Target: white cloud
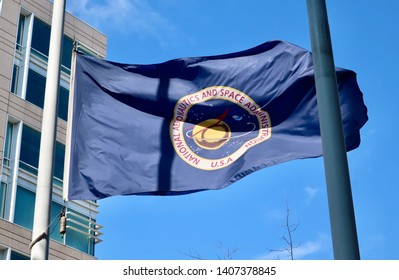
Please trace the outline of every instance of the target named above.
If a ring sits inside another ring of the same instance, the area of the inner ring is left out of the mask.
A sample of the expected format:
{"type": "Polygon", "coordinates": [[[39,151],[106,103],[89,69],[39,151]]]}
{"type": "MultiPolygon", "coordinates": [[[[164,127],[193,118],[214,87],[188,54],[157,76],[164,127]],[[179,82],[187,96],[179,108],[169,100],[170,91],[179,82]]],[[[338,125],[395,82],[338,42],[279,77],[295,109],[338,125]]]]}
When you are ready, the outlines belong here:
{"type": "Polygon", "coordinates": [[[147,37],[151,37],[155,38],[162,43],[166,43],[165,34],[175,34],[175,27],[164,17],[153,9],[145,0],[107,0],[101,1],[75,0],[68,5],[68,9],[71,13],[85,21],[89,24],[94,26],[101,31],[105,32],[109,31],[130,34],[136,34],[142,38],[147,37]]]}
{"type": "MultiPolygon", "coordinates": [[[[307,258],[308,259],[312,259],[312,255],[314,255],[324,250],[326,242],[328,242],[327,235],[321,234],[314,240],[309,240],[302,244],[301,244],[293,249],[293,253],[294,259],[298,260],[307,258]]],[[[290,259],[289,252],[282,247],[282,248],[267,252],[256,257],[256,259],[261,260],[268,260],[277,259],[286,260],[290,259]]]]}
{"type": "Polygon", "coordinates": [[[319,191],[319,189],[318,188],[314,188],[307,186],[309,187],[305,187],[305,191],[307,195],[306,205],[307,204],[308,206],[311,201],[316,195],[319,191]]]}
{"type": "Polygon", "coordinates": [[[319,240],[315,241],[308,241],[304,244],[299,246],[300,247],[295,248],[294,253],[294,257],[297,259],[302,259],[318,252],[322,249],[323,245],[321,241],[319,240]]]}
{"type": "MultiPolygon", "coordinates": [[[[307,242],[293,249],[293,253],[294,259],[303,259],[307,257],[320,251],[322,247],[322,243],[319,241],[307,241],[307,242]]],[[[276,259],[286,260],[290,259],[290,255],[288,251],[283,248],[280,249],[271,251],[263,254],[257,257],[257,259],[267,260],[276,259]]]]}

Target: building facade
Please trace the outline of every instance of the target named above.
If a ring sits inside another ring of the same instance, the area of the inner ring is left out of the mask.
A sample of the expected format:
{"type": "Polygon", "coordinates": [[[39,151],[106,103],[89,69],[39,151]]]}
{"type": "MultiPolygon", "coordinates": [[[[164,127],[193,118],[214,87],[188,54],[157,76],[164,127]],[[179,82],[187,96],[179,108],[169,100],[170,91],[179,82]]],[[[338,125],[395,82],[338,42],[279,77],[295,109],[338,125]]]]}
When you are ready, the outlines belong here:
{"type": "MultiPolygon", "coordinates": [[[[0,259],[30,259],[30,250],[29,246],[31,242],[35,201],[35,194],[40,147],[41,128],[45,89],[53,4],[48,0],[0,0],[0,165],[0,259]]],[[[94,201],[63,201],[62,195],[66,130],[71,69],[72,48],[76,44],[81,51],[105,58],[107,37],[67,12],[65,18],[61,73],[58,106],[57,135],[55,150],[55,160],[53,176],[53,192],[50,225],[50,246],[49,259],[95,259],[95,245],[100,242],[101,226],[96,223],[98,204],[94,201]],[[66,214],[67,222],[66,233],[62,236],[59,231],[59,219],[61,212],[66,214]]]]}

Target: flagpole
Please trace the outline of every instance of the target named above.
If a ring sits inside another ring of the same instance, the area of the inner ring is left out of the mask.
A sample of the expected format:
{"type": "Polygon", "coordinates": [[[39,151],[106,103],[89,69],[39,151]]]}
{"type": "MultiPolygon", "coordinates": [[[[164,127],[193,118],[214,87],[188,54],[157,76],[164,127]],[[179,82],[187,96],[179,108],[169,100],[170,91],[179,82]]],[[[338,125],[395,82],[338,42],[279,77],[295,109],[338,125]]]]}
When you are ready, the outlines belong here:
{"type": "Polygon", "coordinates": [[[40,148],[35,208],[32,234],[31,251],[31,260],[47,260],[49,253],[49,230],[51,207],[53,169],[54,159],[54,149],[56,136],[57,116],[57,108],[59,85],[63,34],[65,7],[65,0],[54,0],[49,52],[47,75],[42,123],[40,148]]]}
{"type": "Polygon", "coordinates": [[[307,0],[307,5],[313,60],[315,72],[315,77],[319,117],[323,147],[323,152],[327,190],[334,255],[335,259],[355,260],[360,259],[356,226],[346,151],[340,107],[334,62],[325,0],[307,0]]]}
{"type": "Polygon", "coordinates": [[[70,162],[71,143],[72,133],[73,114],[74,100],[74,94],[75,74],[76,62],[77,50],[78,46],[75,40],[73,48],[71,66],[70,85],[68,105],[68,118],[66,134],[65,149],[64,169],[63,182],[63,197],[64,201],[68,201],[69,184],[70,162]]]}

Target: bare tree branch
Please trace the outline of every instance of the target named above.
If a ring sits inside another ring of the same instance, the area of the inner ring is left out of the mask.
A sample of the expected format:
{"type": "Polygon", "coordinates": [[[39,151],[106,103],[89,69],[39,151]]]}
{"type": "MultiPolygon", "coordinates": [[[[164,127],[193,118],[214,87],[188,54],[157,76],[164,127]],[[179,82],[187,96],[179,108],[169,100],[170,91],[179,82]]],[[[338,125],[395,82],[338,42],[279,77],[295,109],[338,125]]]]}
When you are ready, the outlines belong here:
{"type": "MultiPolygon", "coordinates": [[[[221,260],[229,260],[233,259],[233,255],[238,251],[238,248],[234,248],[232,249],[228,248],[226,249],[221,241],[218,246],[218,248],[222,253],[222,255],[216,254],[218,259],[221,260]]],[[[188,253],[181,252],[185,255],[193,259],[200,260],[207,260],[208,258],[201,255],[197,253],[197,254],[192,253],[190,249],[188,252],[188,253]]]]}
{"type": "Polygon", "coordinates": [[[285,224],[281,226],[285,228],[287,232],[286,234],[281,237],[284,241],[288,247],[284,247],[284,249],[267,249],[271,252],[288,252],[288,254],[291,260],[294,260],[294,249],[299,247],[299,244],[295,245],[294,246],[293,238],[293,234],[297,229],[299,225],[299,223],[290,224],[290,210],[287,197],[286,198],[286,207],[285,224]]]}
{"type": "Polygon", "coordinates": [[[193,259],[200,260],[205,260],[208,258],[201,256],[201,255],[197,253],[196,255],[191,252],[191,251],[190,249],[188,253],[182,252],[181,253],[193,259]]]}
{"type": "Polygon", "coordinates": [[[220,251],[224,252],[223,253],[223,257],[220,257],[218,254],[218,259],[221,260],[231,260],[233,255],[238,251],[238,248],[234,248],[230,250],[230,248],[225,249],[221,241],[218,247],[220,251]]]}

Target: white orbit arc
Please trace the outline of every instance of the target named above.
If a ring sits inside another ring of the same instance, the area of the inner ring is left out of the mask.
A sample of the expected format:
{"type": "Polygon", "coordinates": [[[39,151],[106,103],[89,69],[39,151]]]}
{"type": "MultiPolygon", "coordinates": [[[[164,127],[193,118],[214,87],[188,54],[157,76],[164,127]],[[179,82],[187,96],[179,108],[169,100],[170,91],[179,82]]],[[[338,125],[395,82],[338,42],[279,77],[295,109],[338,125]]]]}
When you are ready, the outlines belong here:
{"type": "Polygon", "coordinates": [[[252,122],[247,122],[247,124],[253,125],[253,126],[252,130],[244,133],[245,134],[233,136],[232,137],[214,138],[205,138],[191,137],[189,134],[191,133],[192,134],[193,129],[187,131],[185,135],[190,139],[201,140],[208,140],[206,141],[213,140],[225,140],[238,138],[243,137],[251,133],[256,130],[256,124],[252,122]]]}

